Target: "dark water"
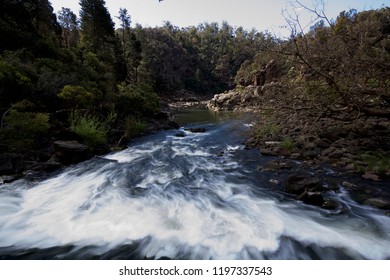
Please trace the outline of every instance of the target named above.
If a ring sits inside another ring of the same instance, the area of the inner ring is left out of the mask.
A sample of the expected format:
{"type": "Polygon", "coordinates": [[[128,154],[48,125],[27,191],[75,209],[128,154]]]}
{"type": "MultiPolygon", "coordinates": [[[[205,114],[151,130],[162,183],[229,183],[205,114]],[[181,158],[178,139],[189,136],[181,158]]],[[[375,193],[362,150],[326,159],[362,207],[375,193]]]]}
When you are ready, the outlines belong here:
{"type": "Polygon", "coordinates": [[[195,111],[178,113],[177,120],[187,127],[206,127],[206,133],[184,132],[186,137],[177,137],[178,130],[163,132],[137,140],[128,149],[73,166],[58,174],[45,180],[33,182],[24,180],[2,186],[0,190],[0,259],[157,259],[162,258],[183,259],[390,259],[390,219],[380,211],[354,202],[347,191],[329,194],[343,206],[341,210],[328,211],[305,205],[285,195],[277,188],[272,188],[269,182],[270,176],[282,180],[286,174],[262,174],[255,169],[265,161],[256,151],[245,150],[242,144],[243,134],[250,124],[235,119],[229,115],[195,111]],[[196,121],[200,121],[194,125],[187,124],[196,121]]]}

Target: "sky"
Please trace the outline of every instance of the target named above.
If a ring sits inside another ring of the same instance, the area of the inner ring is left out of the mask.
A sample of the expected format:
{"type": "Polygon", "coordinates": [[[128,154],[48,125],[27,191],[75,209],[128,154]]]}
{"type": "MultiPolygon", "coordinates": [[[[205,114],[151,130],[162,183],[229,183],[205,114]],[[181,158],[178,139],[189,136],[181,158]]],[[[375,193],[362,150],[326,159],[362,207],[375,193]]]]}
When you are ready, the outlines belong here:
{"type": "MultiPolygon", "coordinates": [[[[268,31],[279,36],[288,36],[290,31],[286,27],[286,21],[281,11],[288,9],[291,14],[296,12],[300,15],[300,19],[304,25],[310,25],[313,16],[302,9],[292,9],[288,2],[294,2],[291,0],[164,0],[160,3],[159,0],[105,0],[107,7],[116,26],[119,27],[117,16],[120,8],[126,8],[132,19],[132,26],[138,23],[145,27],[162,26],[165,21],[170,21],[173,25],[181,27],[196,26],[201,23],[206,22],[216,22],[220,23],[225,20],[232,26],[236,27],[241,26],[248,30],[254,28],[259,31],[268,31]]],[[[341,11],[348,10],[353,8],[359,11],[371,9],[375,9],[390,5],[390,0],[324,0],[326,15],[330,18],[336,18],[341,11]]],[[[79,15],[79,0],[50,0],[56,13],[62,7],[70,8],[75,14],[79,15]]],[[[312,4],[315,0],[302,0],[300,1],[313,8],[312,4]]]]}

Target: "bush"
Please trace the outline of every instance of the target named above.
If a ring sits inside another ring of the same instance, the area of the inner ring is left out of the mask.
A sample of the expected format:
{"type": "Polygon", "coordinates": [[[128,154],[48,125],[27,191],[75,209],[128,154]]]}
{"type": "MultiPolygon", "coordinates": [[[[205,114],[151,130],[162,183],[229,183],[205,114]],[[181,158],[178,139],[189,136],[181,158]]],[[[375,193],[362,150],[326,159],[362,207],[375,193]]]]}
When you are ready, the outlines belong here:
{"type": "Polygon", "coordinates": [[[30,95],[33,91],[33,86],[31,80],[25,75],[21,72],[17,70],[14,66],[4,61],[0,60],[0,107],[8,107],[11,103],[19,100],[30,95]]]}
{"type": "Polygon", "coordinates": [[[295,144],[293,140],[290,138],[286,138],[281,142],[280,146],[284,149],[290,152],[295,148],[295,144]]]}
{"type": "Polygon", "coordinates": [[[86,90],[84,87],[80,86],[66,85],[61,91],[58,95],[58,97],[69,102],[71,107],[79,106],[82,108],[88,108],[92,106],[94,97],[92,93],[86,90]]]}
{"type": "Polygon", "coordinates": [[[367,165],[366,169],[360,170],[363,171],[371,171],[375,172],[379,174],[389,174],[390,170],[390,158],[387,156],[383,154],[376,152],[367,152],[361,155],[361,160],[367,165]]]}
{"type": "Polygon", "coordinates": [[[102,120],[98,117],[94,115],[90,114],[85,114],[83,115],[76,111],[72,113],[70,119],[70,127],[73,132],[80,136],[83,141],[83,143],[91,147],[96,147],[103,144],[107,144],[107,136],[109,128],[109,125],[113,122],[116,117],[113,113],[106,120],[102,120]]]}
{"type": "Polygon", "coordinates": [[[131,117],[127,117],[125,121],[125,123],[126,137],[129,138],[138,134],[145,132],[146,126],[143,122],[138,120],[131,117]]]}
{"type": "Polygon", "coordinates": [[[121,117],[132,115],[142,115],[147,116],[154,113],[158,110],[159,106],[159,99],[157,95],[153,91],[151,87],[146,85],[119,85],[119,97],[116,106],[118,113],[121,117]]]}
{"type": "Polygon", "coordinates": [[[3,119],[4,122],[1,131],[2,140],[9,146],[11,150],[18,151],[27,151],[34,148],[37,141],[47,136],[50,126],[49,115],[44,113],[26,112],[20,112],[16,110],[11,110],[3,119]]]}

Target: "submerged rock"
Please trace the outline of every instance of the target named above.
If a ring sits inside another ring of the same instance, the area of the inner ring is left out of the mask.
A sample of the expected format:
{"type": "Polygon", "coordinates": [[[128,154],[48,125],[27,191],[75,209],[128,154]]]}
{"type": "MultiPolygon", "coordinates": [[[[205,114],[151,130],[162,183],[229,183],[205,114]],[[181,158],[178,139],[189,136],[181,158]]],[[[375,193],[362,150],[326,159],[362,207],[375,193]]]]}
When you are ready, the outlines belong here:
{"type": "Polygon", "coordinates": [[[187,129],[184,130],[187,131],[194,133],[204,133],[206,132],[206,128],[189,128],[187,129]]]}
{"type": "Polygon", "coordinates": [[[184,138],[186,136],[185,132],[181,132],[183,131],[176,133],[175,136],[180,138],[184,138]]]}

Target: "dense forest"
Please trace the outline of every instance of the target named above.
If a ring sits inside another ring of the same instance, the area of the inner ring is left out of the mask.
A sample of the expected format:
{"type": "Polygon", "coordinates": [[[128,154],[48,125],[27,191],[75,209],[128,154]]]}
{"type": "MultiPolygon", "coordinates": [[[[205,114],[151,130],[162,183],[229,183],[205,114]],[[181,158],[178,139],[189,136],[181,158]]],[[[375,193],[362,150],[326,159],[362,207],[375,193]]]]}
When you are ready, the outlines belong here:
{"type": "Polygon", "coordinates": [[[120,9],[116,17],[120,20],[120,27],[116,29],[103,0],[80,0],[80,16],[66,7],[55,14],[49,1],[4,1],[0,3],[0,91],[1,125],[2,173],[13,172],[13,157],[28,159],[32,161],[47,161],[54,142],[60,140],[76,140],[92,149],[93,153],[107,151],[108,145],[115,146],[146,130],[151,123],[160,123],[168,117],[160,112],[161,100],[182,99],[195,94],[203,98],[233,87],[235,74],[244,61],[252,59],[257,52],[271,37],[253,30],[249,32],[240,27],[235,29],[224,22],[221,27],[216,23],[205,23],[197,26],[180,29],[167,22],[163,27],[153,28],[131,27],[131,17],[126,9],[120,9]]]}
{"type": "Polygon", "coordinates": [[[116,16],[121,24],[117,30],[103,0],[81,0],[79,16],[66,7],[56,13],[48,0],[18,1],[5,0],[0,3],[0,103],[1,113],[0,142],[1,156],[0,173],[5,174],[21,170],[36,162],[56,162],[61,159],[52,158],[53,143],[63,140],[74,140],[88,147],[90,153],[106,152],[109,146],[114,147],[124,143],[133,136],[147,130],[150,124],[168,120],[168,116],[160,110],[162,102],[192,98],[205,99],[224,91],[252,85],[261,86],[276,81],[283,84],[283,91],[288,91],[291,96],[304,92],[308,93],[309,100],[317,100],[318,112],[346,110],[389,118],[390,34],[390,8],[358,13],[352,10],[341,14],[333,21],[318,12],[319,20],[307,33],[299,29],[299,22],[290,21],[291,37],[287,40],[274,37],[270,34],[231,26],[227,23],[205,23],[180,29],[167,21],[163,27],[145,28],[139,25],[132,26],[131,16],[126,9],[121,9],[116,16]],[[18,163],[23,157],[23,164],[18,163]]]}

